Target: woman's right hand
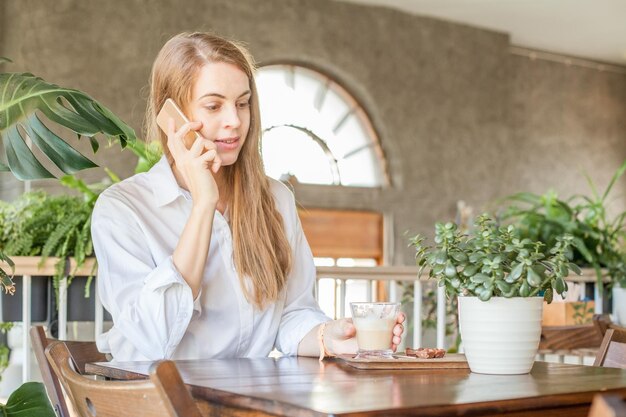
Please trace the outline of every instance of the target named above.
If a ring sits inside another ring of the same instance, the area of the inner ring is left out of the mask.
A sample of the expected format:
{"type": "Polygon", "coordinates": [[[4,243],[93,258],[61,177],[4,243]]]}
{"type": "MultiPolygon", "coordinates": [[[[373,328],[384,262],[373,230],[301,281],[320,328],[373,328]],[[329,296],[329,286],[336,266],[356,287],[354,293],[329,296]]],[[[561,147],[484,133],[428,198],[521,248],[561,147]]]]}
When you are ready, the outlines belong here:
{"type": "Polygon", "coordinates": [[[217,152],[216,145],[211,141],[202,137],[197,137],[188,149],[185,144],[185,136],[191,131],[199,131],[202,127],[202,122],[190,122],[183,125],[179,130],[175,131],[174,119],[170,119],[168,123],[167,146],[174,160],[175,165],[192,197],[194,205],[203,203],[215,206],[219,199],[219,191],[213,174],[217,173],[221,165],[221,160],[217,152]]]}

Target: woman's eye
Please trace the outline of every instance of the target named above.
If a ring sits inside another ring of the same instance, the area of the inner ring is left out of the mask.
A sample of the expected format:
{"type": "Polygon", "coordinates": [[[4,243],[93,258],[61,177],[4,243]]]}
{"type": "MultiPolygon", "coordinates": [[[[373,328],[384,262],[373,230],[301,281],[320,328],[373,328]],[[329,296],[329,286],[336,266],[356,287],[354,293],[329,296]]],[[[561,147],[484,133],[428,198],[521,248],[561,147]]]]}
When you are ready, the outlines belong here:
{"type": "Polygon", "coordinates": [[[219,109],[219,105],[215,104],[211,105],[209,105],[205,106],[206,109],[210,111],[215,111],[219,109]]]}
{"type": "Polygon", "coordinates": [[[246,102],[240,102],[236,105],[241,109],[249,107],[250,103],[249,101],[244,101],[246,102]]]}

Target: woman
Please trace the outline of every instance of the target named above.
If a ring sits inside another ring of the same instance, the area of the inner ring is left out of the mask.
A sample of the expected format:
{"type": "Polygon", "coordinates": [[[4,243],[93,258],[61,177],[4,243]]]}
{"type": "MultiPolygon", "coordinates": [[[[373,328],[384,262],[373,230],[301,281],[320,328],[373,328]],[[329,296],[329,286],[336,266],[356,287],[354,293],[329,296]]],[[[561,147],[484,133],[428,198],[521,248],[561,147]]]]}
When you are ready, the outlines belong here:
{"type": "MultiPolygon", "coordinates": [[[[113,317],[113,329],[97,338],[99,350],[113,354],[114,360],[194,359],[198,358],[267,356],[274,347],[289,355],[321,356],[356,351],[355,329],[349,320],[331,321],[322,313],[312,295],[315,273],[311,252],[302,232],[292,194],[284,185],[265,176],[259,151],[260,121],[258,98],[254,80],[252,59],[243,47],[217,36],[204,33],[183,33],[172,38],[164,45],[153,65],[147,115],[147,138],[160,137],[165,156],[148,172],[136,175],[109,188],[99,198],[92,217],[92,234],[99,267],[99,294],[105,307],[113,317]],[[170,119],[166,134],[156,126],[156,114],[168,98],[174,99],[191,122],[177,129],[170,119]]],[[[399,316],[393,339],[395,345],[399,344],[404,316],[399,316]]]]}

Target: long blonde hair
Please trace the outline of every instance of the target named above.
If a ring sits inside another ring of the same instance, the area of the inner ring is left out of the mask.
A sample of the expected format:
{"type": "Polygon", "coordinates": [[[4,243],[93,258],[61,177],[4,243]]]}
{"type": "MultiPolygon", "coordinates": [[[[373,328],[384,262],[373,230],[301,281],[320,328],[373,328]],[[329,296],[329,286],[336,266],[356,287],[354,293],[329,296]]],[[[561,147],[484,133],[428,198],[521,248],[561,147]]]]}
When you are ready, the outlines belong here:
{"type": "Polygon", "coordinates": [[[236,163],[222,168],[226,186],[231,190],[227,203],[230,209],[234,251],[234,263],[238,273],[241,287],[247,299],[261,309],[271,302],[277,300],[286,283],[292,260],[290,246],[285,233],[282,217],[276,208],[268,179],[264,172],[260,151],[260,140],[261,132],[259,102],[254,77],[254,62],[250,54],[242,45],[215,35],[206,33],[182,33],[170,39],[162,48],[153,64],[146,116],[146,139],[159,138],[165,155],[171,165],[172,157],[166,144],[167,136],[156,125],[156,114],[168,97],[183,106],[183,111],[187,112],[186,106],[191,100],[192,88],[200,70],[206,64],[220,62],[232,64],[238,67],[248,76],[251,94],[249,131],[236,163]],[[247,285],[245,277],[249,276],[252,286],[247,285]]]}

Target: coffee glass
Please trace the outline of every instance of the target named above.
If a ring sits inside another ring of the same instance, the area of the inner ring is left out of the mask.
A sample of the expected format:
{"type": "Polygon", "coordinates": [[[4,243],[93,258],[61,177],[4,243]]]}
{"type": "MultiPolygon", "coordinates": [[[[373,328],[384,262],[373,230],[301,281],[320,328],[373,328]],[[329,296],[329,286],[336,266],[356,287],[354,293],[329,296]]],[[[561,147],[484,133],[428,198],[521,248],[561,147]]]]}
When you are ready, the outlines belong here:
{"type": "Polygon", "coordinates": [[[392,342],[393,336],[393,329],[396,323],[397,315],[400,309],[400,303],[370,302],[350,302],[353,323],[356,329],[356,334],[358,349],[357,359],[368,359],[393,358],[392,342]]]}

